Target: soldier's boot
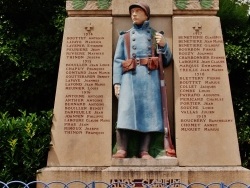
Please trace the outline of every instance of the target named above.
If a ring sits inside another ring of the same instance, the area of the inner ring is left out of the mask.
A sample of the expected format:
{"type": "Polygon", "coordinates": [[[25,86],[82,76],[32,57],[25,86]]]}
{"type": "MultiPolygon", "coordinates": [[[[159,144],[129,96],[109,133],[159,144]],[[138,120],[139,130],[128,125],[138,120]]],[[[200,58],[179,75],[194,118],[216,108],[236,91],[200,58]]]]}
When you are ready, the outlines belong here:
{"type": "Polygon", "coordinates": [[[148,153],[151,139],[151,134],[149,133],[143,133],[142,135],[140,149],[140,155],[139,153],[140,158],[145,159],[153,159],[153,157],[148,153]]]}
{"type": "Polygon", "coordinates": [[[127,147],[128,139],[127,132],[124,130],[117,129],[116,132],[117,149],[117,152],[111,157],[116,158],[126,158],[127,154],[127,147]]]}

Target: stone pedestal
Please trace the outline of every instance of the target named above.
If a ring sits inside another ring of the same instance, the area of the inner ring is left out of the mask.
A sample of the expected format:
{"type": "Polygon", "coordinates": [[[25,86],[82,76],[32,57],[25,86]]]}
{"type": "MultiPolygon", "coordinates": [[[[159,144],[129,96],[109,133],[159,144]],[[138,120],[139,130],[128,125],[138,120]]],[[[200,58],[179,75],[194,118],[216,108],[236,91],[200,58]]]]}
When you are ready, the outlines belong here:
{"type": "Polygon", "coordinates": [[[111,164],[112,112],[112,26],[112,17],[95,18],[77,17],[70,17],[65,20],[65,25],[60,64],[54,110],[52,130],[52,139],[48,159],[48,166],[108,166],[111,164]]]}
{"type": "MultiPolygon", "coordinates": [[[[182,183],[186,185],[197,182],[200,182],[207,185],[213,182],[222,182],[227,185],[228,185],[234,182],[243,182],[249,185],[250,183],[250,170],[240,167],[195,167],[163,166],[143,166],[138,166],[132,162],[128,166],[124,165],[119,166],[101,167],[49,167],[39,170],[37,177],[37,181],[41,181],[45,183],[49,183],[55,181],[59,181],[65,183],[67,183],[78,180],[87,184],[93,181],[104,182],[109,183],[113,183],[115,187],[121,187],[125,184],[134,185],[134,187],[144,187],[148,184],[154,185],[156,187],[164,187],[172,183],[182,183]]],[[[62,185],[52,184],[51,188],[62,187],[62,185]]],[[[79,184],[73,182],[71,187],[79,187],[79,184]]],[[[103,185],[102,187],[107,187],[107,185],[103,185]]],[[[240,187],[239,185],[235,187],[240,187]]]]}
{"type": "Polygon", "coordinates": [[[229,83],[223,39],[220,24],[219,18],[214,16],[194,16],[190,17],[178,16],[173,16],[173,48],[175,76],[175,115],[176,137],[176,145],[178,158],[180,166],[237,166],[241,165],[236,129],[229,83]]]}
{"type": "Polygon", "coordinates": [[[88,1],[86,6],[81,10],[73,10],[72,1],[67,1],[67,11],[69,16],[66,20],[65,25],[54,112],[52,131],[52,146],[49,153],[47,167],[38,171],[37,180],[47,183],[55,181],[68,182],[76,180],[88,183],[94,181],[103,181],[107,183],[116,183],[113,187],[123,187],[122,183],[132,184],[136,187],[144,187],[149,184],[160,184],[165,186],[171,183],[183,183],[187,185],[194,182],[200,182],[207,184],[214,182],[222,182],[226,184],[238,181],[250,184],[250,171],[241,167],[235,124],[227,72],[226,61],[219,18],[215,16],[218,9],[219,0],[209,1],[205,5],[212,5],[207,8],[202,7],[200,1],[189,0],[185,8],[180,8],[176,1],[168,0],[157,0],[153,1],[145,0],[151,8],[151,26],[158,31],[163,31],[173,53],[173,62],[165,71],[167,87],[169,117],[177,153],[177,158],[169,158],[165,157],[149,160],[144,160],[136,158],[128,159],[112,159],[112,131],[114,132],[116,118],[116,100],[112,94],[112,59],[120,31],[126,31],[131,27],[128,6],[137,0],[113,0],[111,7],[105,10],[100,10],[97,5],[98,1],[88,1]]]}
{"type": "MultiPolygon", "coordinates": [[[[60,188],[64,187],[63,184],[67,184],[71,182],[75,182],[76,183],[72,183],[67,187],[73,188],[77,188],[82,187],[87,184],[92,182],[93,180],[98,181],[102,181],[102,170],[106,168],[100,167],[45,167],[47,168],[40,169],[37,173],[37,181],[40,181],[47,184],[50,184],[49,188],[60,188]],[[59,182],[57,183],[50,183],[52,182],[59,182]],[[76,182],[79,181],[79,183],[76,182]]],[[[42,184],[37,184],[37,188],[43,188],[46,187],[42,184]]]]}

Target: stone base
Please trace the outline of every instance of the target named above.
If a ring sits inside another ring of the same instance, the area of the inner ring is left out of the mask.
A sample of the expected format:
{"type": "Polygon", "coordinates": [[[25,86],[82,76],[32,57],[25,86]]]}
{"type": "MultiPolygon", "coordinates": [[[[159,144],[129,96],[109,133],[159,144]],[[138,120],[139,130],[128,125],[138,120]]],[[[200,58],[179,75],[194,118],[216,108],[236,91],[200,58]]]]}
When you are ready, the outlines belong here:
{"type": "MultiPolygon", "coordinates": [[[[46,183],[57,181],[65,183],[76,181],[81,181],[87,184],[96,181],[110,183],[116,183],[117,187],[121,186],[119,182],[123,182],[132,184],[136,187],[144,187],[143,184],[153,184],[151,183],[169,184],[174,182],[188,184],[196,182],[207,184],[214,182],[222,182],[227,185],[234,182],[242,182],[250,185],[250,170],[244,168],[239,166],[237,167],[179,167],[176,158],[172,158],[168,159],[155,159],[151,160],[133,159],[112,159],[112,166],[108,167],[48,167],[41,169],[37,172],[37,180],[46,183]]],[[[57,187],[53,185],[52,187],[57,187]]]]}
{"type": "Polygon", "coordinates": [[[228,185],[229,184],[233,182],[242,182],[247,184],[250,185],[250,170],[239,166],[237,167],[188,167],[184,168],[187,169],[188,173],[188,179],[189,183],[196,182],[202,182],[206,184],[213,182],[222,182],[228,185]]]}
{"type": "Polygon", "coordinates": [[[78,180],[87,182],[96,181],[101,181],[102,179],[102,171],[108,167],[46,167],[37,171],[37,180],[40,181],[47,183],[54,181],[70,182],[70,181],[74,180],[78,180]]]}
{"type": "Polygon", "coordinates": [[[145,160],[137,158],[132,158],[120,159],[116,159],[112,158],[112,165],[110,166],[128,166],[147,167],[170,166],[178,166],[178,162],[177,158],[173,157],[170,157],[164,156],[155,159],[145,160]]]}

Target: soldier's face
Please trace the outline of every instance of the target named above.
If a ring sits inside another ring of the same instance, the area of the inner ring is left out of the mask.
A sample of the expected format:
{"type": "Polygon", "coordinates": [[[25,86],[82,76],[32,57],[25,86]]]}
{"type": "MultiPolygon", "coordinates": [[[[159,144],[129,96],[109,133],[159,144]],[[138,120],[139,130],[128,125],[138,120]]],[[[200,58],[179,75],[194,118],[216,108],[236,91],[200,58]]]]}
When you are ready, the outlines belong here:
{"type": "Polygon", "coordinates": [[[147,16],[143,10],[144,9],[142,9],[138,7],[134,7],[136,8],[132,8],[131,11],[131,18],[134,24],[140,25],[144,23],[143,22],[147,20],[148,19],[147,16]]]}

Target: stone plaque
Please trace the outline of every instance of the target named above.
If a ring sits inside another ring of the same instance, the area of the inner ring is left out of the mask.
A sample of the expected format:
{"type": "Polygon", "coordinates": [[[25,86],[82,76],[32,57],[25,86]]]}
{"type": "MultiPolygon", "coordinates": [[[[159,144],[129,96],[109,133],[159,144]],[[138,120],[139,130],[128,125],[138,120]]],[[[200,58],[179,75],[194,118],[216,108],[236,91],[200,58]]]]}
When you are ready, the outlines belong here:
{"type": "Polygon", "coordinates": [[[112,18],[108,17],[104,18],[85,18],[74,17],[66,19],[64,33],[56,94],[52,132],[52,146],[49,153],[48,160],[48,166],[109,166],[111,163],[111,139],[112,117],[112,18]]]}
{"type": "Polygon", "coordinates": [[[175,64],[174,66],[175,84],[175,111],[176,133],[176,143],[177,155],[180,166],[216,166],[237,165],[241,165],[240,158],[235,123],[230,89],[222,35],[219,17],[207,17],[173,17],[173,52],[175,64]]]}

